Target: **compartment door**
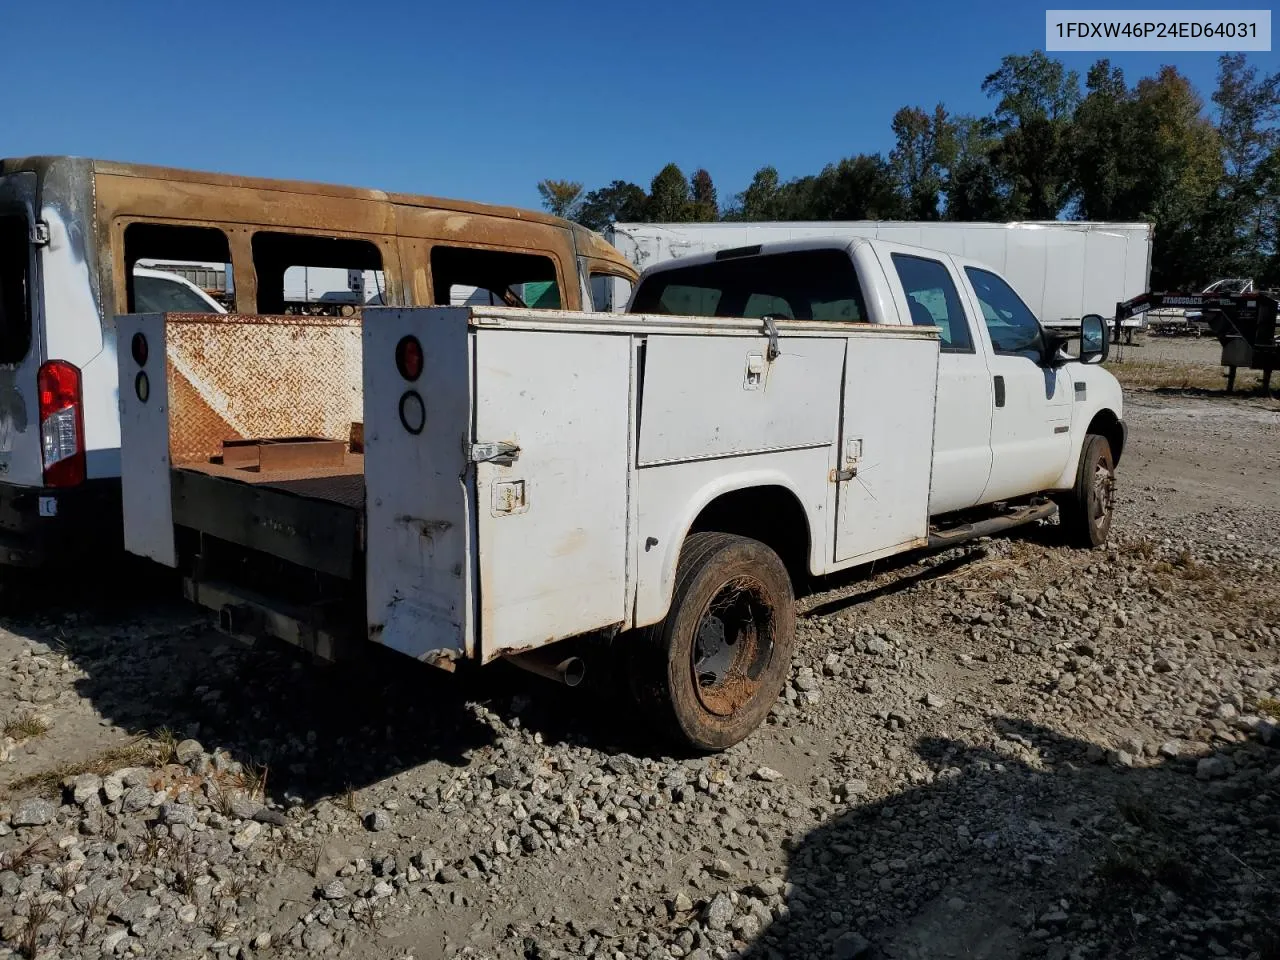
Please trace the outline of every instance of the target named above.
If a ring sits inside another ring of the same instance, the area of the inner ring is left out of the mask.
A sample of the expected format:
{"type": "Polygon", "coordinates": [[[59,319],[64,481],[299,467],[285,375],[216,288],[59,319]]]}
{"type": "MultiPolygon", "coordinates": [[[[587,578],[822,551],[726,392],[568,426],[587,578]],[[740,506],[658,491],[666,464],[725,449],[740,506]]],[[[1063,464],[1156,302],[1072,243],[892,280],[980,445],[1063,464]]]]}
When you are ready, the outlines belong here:
{"type": "Polygon", "coordinates": [[[841,438],[841,459],[836,477],[838,517],[835,550],[835,561],[868,560],[922,544],[927,541],[939,341],[929,339],[849,338],[847,344],[841,438]]]}
{"type": "Polygon", "coordinates": [[[171,477],[168,369],[165,314],[117,315],[116,319],[121,449],[121,473],[124,544],[127,551],[176,568],[171,477]],[[145,364],[139,365],[132,354],[133,335],[142,334],[147,345],[145,364]]]}
{"type": "Polygon", "coordinates": [[[589,334],[489,328],[475,332],[475,441],[481,653],[483,660],[611,625],[625,620],[630,411],[631,337],[623,334],[589,334]],[[499,444],[517,448],[514,457],[501,455],[499,444]]]}

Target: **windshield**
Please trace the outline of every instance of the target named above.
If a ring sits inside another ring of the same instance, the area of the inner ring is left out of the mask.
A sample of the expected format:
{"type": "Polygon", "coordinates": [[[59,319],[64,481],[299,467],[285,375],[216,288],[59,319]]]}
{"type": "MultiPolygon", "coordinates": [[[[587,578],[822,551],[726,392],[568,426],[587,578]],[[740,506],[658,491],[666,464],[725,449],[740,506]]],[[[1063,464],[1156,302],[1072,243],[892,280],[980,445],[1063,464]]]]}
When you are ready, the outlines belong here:
{"type": "Polygon", "coordinates": [[[212,304],[182,282],[176,277],[172,280],[161,277],[134,275],[134,287],[135,309],[137,313],[163,313],[167,312],[204,313],[218,312],[212,304]]]}
{"type": "Polygon", "coordinates": [[[866,322],[866,313],[854,265],[842,249],[817,249],[725,259],[657,272],[642,281],[629,312],[691,316],[760,318],[766,315],[781,319],[823,320],[846,322],[866,322]]]}
{"type": "Polygon", "coordinates": [[[28,224],[24,215],[0,214],[0,363],[10,364],[19,362],[27,355],[31,339],[29,276],[30,250],[28,224]]]}
{"type": "Polygon", "coordinates": [[[1247,279],[1224,279],[1213,284],[1204,292],[1211,292],[1229,295],[1234,295],[1242,293],[1251,282],[1247,279]]]}

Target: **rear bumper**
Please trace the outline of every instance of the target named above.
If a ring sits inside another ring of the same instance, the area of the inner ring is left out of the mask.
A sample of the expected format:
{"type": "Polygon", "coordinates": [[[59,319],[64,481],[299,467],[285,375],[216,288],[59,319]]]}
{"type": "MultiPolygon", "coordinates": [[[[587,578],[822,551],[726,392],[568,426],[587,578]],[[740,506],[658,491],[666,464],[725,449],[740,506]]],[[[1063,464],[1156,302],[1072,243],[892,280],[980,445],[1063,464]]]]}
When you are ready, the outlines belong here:
{"type": "Polygon", "coordinates": [[[0,566],[34,567],[65,566],[80,563],[110,562],[114,554],[123,551],[121,490],[119,478],[88,480],[78,487],[66,489],[47,489],[0,483],[0,566]]]}

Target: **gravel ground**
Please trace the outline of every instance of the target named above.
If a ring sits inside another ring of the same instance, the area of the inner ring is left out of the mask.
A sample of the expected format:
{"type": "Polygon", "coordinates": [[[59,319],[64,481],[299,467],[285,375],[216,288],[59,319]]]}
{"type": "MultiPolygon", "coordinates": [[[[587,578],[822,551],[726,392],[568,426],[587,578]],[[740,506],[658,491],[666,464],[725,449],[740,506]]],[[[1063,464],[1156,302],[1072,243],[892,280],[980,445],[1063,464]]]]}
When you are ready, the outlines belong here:
{"type": "Polygon", "coordinates": [[[1280,959],[1280,546],[1280,405],[1255,399],[1131,393],[1118,518],[1108,548],[1084,553],[1056,546],[1052,524],[943,555],[878,566],[805,595],[792,680],[768,723],[745,743],[713,758],[669,757],[621,702],[561,688],[501,666],[454,678],[391,656],[340,671],[308,664],[277,648],[246,649],[211,632],[206,614],[163,599],[65,602],[8,596],[0,631],[0,785],[0,952],[46,957],[663,958],[1222,957],[1280,959]]]}

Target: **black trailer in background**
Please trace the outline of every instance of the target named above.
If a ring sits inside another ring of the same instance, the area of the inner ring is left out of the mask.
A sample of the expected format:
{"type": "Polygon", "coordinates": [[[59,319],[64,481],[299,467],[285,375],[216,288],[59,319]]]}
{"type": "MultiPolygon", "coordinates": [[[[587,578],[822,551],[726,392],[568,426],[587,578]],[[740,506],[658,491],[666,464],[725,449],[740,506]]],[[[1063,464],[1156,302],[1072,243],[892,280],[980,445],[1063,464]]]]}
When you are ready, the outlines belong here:
{"type": "Polygon", "coordinates": [[[1145,293],[1116,305],[1114,336],[1118,342],[1123,321],[1153,308],[1169,307],[1200,308],[1204,318],[1222,345],[1222,365],[1228,368],[1227,393],[1234,391],[1237,368],[1243,367],[1263,371],[1263,391],[1269,391],[1272,372],[1280,363],[1280,346],[1277,342],[1276,322],[1278,301],[1274,295],[1253,293],[1236,295],[1196,293],[1145,293]]]}

